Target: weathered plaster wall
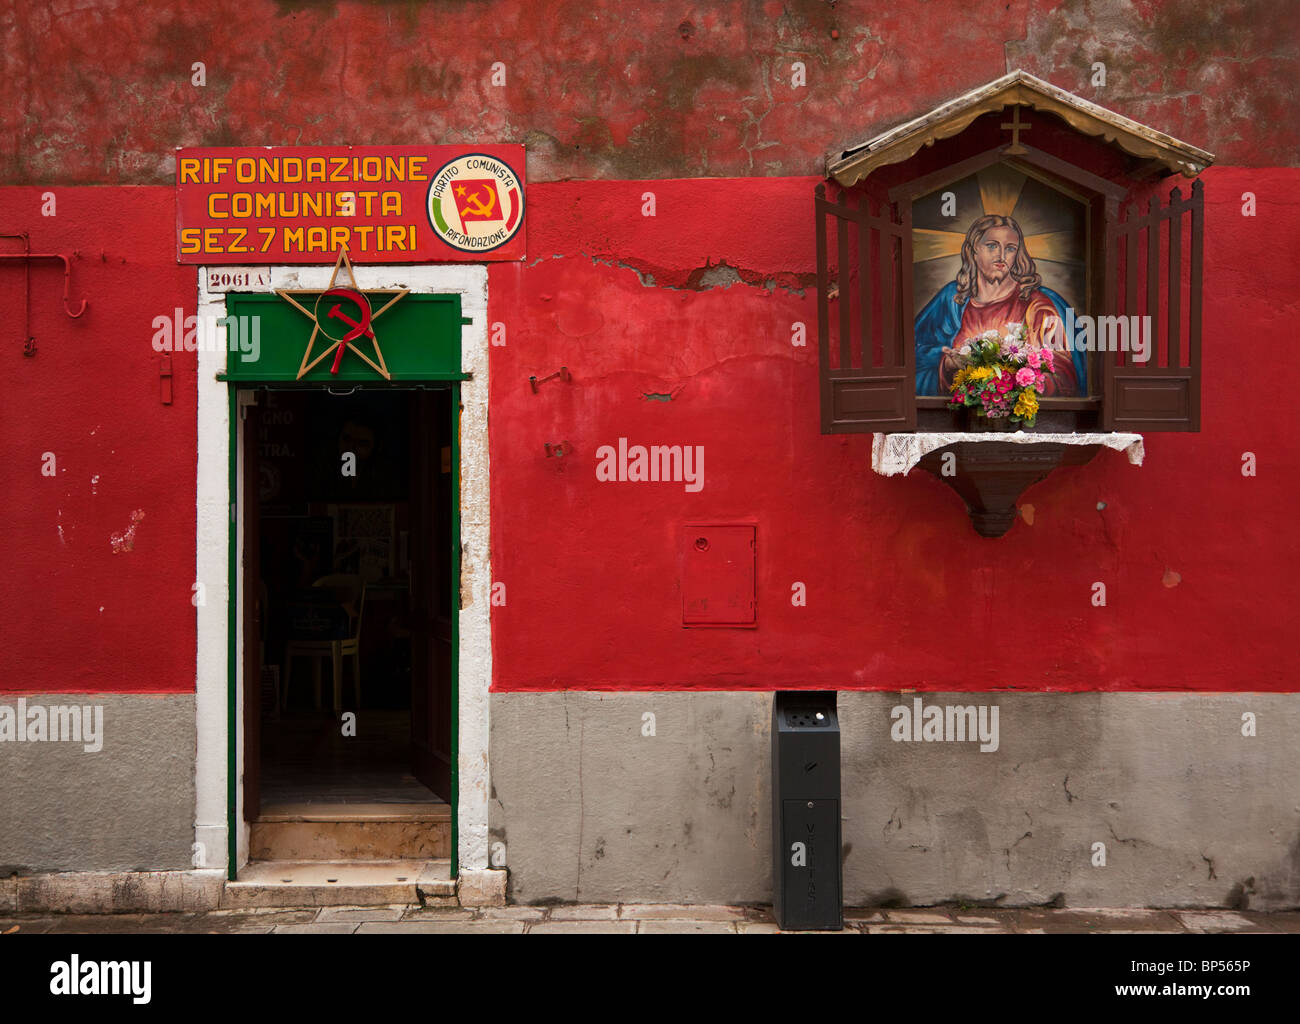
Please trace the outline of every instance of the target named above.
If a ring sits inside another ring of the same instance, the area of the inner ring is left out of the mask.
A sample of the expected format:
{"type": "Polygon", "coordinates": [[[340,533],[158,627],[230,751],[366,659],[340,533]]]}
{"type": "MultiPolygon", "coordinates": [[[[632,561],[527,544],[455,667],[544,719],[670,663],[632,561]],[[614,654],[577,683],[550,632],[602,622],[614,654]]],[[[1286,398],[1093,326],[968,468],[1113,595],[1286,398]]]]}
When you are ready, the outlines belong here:
{"type": "Polygon", "coordinates": [[[103,0],[93,3],[7,4],[0,10],[6,102],[0,113],[0,180],[11,182],[162,184],[170,180],[175,146],[517,142],[529,146],[528,180],[818,174],[825,151],[850,145],[1017,67],[1216,152],[1224,164],[1294,164],[1300,151],[1300,125],[1292,115],[1300,79],[1300,6],[1264,0],[1207,4],[1198,0],[1026,0],[980,5],[932,0],[731,0],[704,4],[626,3],[615,0],[449,0],[389,3],[196,0],[151,5],[103,0]],[[1092,85],[1094,61],[1107,64],[1106,86],[1092,85]],[[206,86],[192,85],[192,64],[206,64],[206,86]],[[795,62],[804,64],[807,86],[792,87],[795,62]],[[492,85],[497,62],[504,66],[505,85],[492,85]]]}
{"type": "MultiPolygon", "coordinates": [[[[76,704],[103,707],[102,750],[90,751],[77,742],[4,742],[0,749],[0,875],[69,871],[184,870],[199,862],[194,856],[195,775],[195,705],[193,695],[112,695],[46,691],[26,694],[27,707],[76,704]]],[[[17,707],[17,697],[5,694],[0,704],[17,707]]]]}
{"type": "MultiPolygon", "coordinates": [[[[1295,907],[1300,904],[1300,754],[1293,740],[1294,698],[1288,695],[1014,694],[927,693],[925,703],[997,705],[999,749],[984,754],[971,742],[893,742],[890,710],[917,697],[916,693],[841,693],[843,870],[845,905],[924,905],[947,901],[1003,905],[1295,907]],[[1257,736],[1242,736],[1242,713],[1256,714],[1257,736]],[[1105,844],[1106,866],[1093,866],[1097,842],[1105,844]]],[[[492,701],[492,840],[505,843],[513,901],[771,902],[770,694],[648,692],[641,694],[497,694],[492,701]],[[646,712],[654,714],[655,736],[642,735],[646,712]]]]}
{"type": "Polygon", "coordinates": [[[870,472],[871,436],[819,433],[811,178],[557,183],[530,186],[529,265],[491,267],[489,316],[505,326],[505,344],[492,349],[493,569],[506,600],[492,609],[497,690],[721,688],[1157,690],[1296,690],[1287,623],[1300,597],[1300,539],[1291,525],[1300,443],[1263,390],[1274,376],[1275,341],[1299,310],[1300,266],[1291,256],[1300,173],[1289,169],[1210,168],[1206,188],[1203,423],[1200,434],[1149,434],[1142,468],[1106,451],[1086,466],[1058,471],[1023,494],[1023,518],[997,541],[977,537],[957,496],[926,473],[886,479],[870,472]],[[684,522],[756,520],[758,629],[683,629],[678,530],[684,522]],[[692,494],[683,483],[600,482],[597,450],[622,438],[631,444],[690,445],[704,448],[704,489],[692,494]],[[527,385],[565,365],[573,381],[527,385]],[[547,458],[543,444],[564,441],[572,448],[563,458],[547,458]],[[1257,217],[1242,217],[1242,193],[1258,199],[1257,217]],[[1245,452],[1255,453],[1258,476],[1242,476],[1245,452]],[[655,193],[656,217],[642,216],[645,192],[655,193]],[[1091,604],[1097,581],[1106,585],[1106,607],[1091,604]],[[806,607],[791,603],[795,583],[806,587],[806,607]],[[797,324],[806,325],[807,345],[793,345],[797,324]]]}

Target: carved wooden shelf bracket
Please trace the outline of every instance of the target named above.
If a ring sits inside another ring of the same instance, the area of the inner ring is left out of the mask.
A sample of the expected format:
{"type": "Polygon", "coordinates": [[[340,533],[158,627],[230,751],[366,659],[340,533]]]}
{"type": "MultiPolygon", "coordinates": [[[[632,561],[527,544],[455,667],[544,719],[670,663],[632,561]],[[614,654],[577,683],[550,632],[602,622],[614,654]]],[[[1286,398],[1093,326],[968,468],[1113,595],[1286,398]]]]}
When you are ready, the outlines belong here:
{"type": "Polygon", "coordinates": [[[967,440],[956,434],[907,434],[874,435],[872,468],[883,475],[907,474],[915,465],[929,472],[949,486],[964,501],[975,530],[984,537],[1001,537],[1010,529],[1017,516],[1016,504],[1023,492],[1059,467],[1086,464],[1104,447],[1125,451],[1131,464],[1140,465],[1145,452],[1141,435],[1128,433],[1084,434],[974,434],[967,440]]]}

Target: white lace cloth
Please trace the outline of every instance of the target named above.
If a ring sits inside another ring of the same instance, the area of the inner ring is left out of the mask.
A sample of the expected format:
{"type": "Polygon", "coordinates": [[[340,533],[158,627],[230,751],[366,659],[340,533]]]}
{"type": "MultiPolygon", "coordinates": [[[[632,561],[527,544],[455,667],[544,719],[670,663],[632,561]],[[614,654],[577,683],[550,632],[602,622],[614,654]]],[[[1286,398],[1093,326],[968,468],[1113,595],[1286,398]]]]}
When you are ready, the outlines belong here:
{"type": "Polygon", "coordinates": [[[1102,445],[1113,450],[1126,452],[1131,464],[1140,466],[1144,458],[1144,444],[1142,435],[1135,433],[1046,433],[1017,431],[1008,432],[933,432],[873,434],[872,468],[876,473],[886,476],[909,473],[927,453],[957,443],[998,442],[1024,444],[1048,443],[1082,445],[1102,445]]]}

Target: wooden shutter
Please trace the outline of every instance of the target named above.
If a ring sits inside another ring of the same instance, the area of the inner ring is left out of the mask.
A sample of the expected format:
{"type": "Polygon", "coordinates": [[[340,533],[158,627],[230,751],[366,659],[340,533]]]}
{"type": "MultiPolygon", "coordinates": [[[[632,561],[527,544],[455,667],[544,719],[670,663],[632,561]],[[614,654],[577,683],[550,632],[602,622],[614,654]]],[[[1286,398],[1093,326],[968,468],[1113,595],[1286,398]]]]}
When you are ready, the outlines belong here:
{"type": "Polygon", "coordinates": [[[914,430],[916,426],[915,379],[915,352],[913,334],[911,220],[908,202],[900,217],[889,203],[873,204],[863,192],[841,192],[835,201],[827,200],[825,184],[816,187],[815,204],[818,279],[818,321],[821,433],[835,433],[914,430]]]}
{"type": "MultiPolygon", "coordinates": [[[[1134,351],[1120,352],[1104,349],[1101,353],[1103,388],[1102,426],[1108,430],[1155,431],[1200,431],[1203,185],[1194,181],[1189,198],[1183,199],[1179,187],[1172,190],[1168,206],[1162,207],[1158,195],[1151,198],[1145,215],[1132,206],[1126,220],[1117,223],[1113,211],[1107,211],[1107,272],[1104,307],[1108,314],[1124,317],[1128,331],[1149,316],[1150,346],[1147,359],[1139,362],[1134,351]]],[[[1105,340],[1105,333],[1098,323],[1097,339],[1105,340]]]]}

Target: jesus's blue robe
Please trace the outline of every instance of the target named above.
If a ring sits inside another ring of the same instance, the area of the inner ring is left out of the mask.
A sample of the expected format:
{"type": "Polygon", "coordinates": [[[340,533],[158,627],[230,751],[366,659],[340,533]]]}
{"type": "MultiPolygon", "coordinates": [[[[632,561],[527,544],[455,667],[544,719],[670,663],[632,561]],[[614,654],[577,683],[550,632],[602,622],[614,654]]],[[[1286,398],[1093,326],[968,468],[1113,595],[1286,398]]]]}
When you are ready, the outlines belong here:
{"type": "MultiPolygon", "coordinates": [[[[944,286],[920,312],[914,322],[916,357],[916,395],[942,395],[939,385],[938,369],[943,347],[951,345],[960,327],[968,298],[960,304],[954,302],[958,284],[954,281],[944,286]]],[[[1085,352],[1076,344],[1070,344],[1080,395],[1087,395],[1085,352]]],[[[1039,285],[1039,290],[1050,299],[1064,324],[1067,304],[1063,297],[1051,289],[1039,285]]]]}

